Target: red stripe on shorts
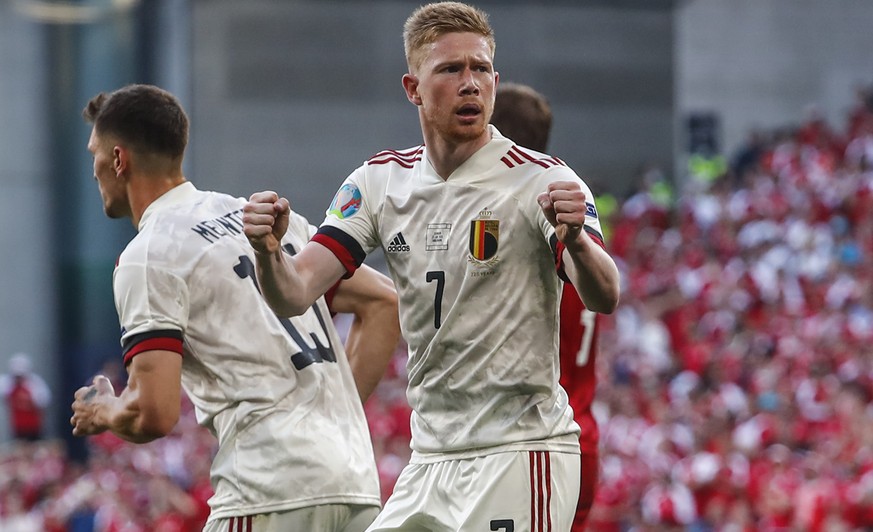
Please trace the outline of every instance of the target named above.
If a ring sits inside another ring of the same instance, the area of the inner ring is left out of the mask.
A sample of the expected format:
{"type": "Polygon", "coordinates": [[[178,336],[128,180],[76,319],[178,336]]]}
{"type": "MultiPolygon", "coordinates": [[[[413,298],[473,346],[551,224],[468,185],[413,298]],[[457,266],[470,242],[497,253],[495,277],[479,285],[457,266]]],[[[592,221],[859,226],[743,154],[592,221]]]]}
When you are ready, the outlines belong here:
{"type": "Polygon", "coordinates": [[[545,474],[546,502],[546,506],[545,510],[547,521],[547,530],[552,531],[551,516],[551,482],[550,459],[550,455],[548,451],[544,452],[545,464],[545,474]]]}

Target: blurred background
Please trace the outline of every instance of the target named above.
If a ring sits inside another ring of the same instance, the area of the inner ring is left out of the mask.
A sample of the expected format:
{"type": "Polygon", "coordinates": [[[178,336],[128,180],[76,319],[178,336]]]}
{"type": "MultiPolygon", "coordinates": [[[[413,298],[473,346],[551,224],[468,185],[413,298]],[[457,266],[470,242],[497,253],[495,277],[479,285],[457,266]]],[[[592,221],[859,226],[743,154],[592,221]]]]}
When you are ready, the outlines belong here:
{"type": "MultiPolygon", "coordinates": [[[[614,237],[626,284],[622,309],[608,324],[602,342],[599,412],[607,437],[620,413],[628,422],[620,450],[605,449],[604,493],[634,504],[638,525],[648,523],[642,511],[645,492],[702,447],[725,463],[735,450],[750,463],[770,449],[769,465],[795,460],[796,483],[838,457],[795,434],[716,453],[700,431],[732,436],[762,411],[818,423],[838,418],[838,398],[856,402],[850,420],[870,426],[870,253],[873,249],[867,213],[873,133],[867,118],[873,74],[873,3],[868,0],[483,0],[476,3],[490,13],[497,39],[496,67],[503,80],[530,84],[549,98],[555,115],[550,152],[574,167],[597,195],[614,200],[603,220],[614,237]],[[666,412],[684,412],[673,393],[708,407],[720,401],[729,414],[723,425],[700,428],[711,412],[673,417],[639,409],[658,398],[666,412]],[[660,439],[672,441],[672,456],[643,459],[628,441],[644,429],[660,428],[660,439]],[[803,413],[802,382],[814,388],[810,400],[828,413],[803,413]],[[723,383],[733,383],[741,397],[733,404],[723,396],[723,383]],[[737,367],[732,377],[711,375],[728,360],[737,367]],[[757,405],[775,394],[788,410],[757,405]],[[633,468],[650,471],[643,480],[626,473],[633,468]],[[676,331],[700,323],[692,333],[676,331]]],[[[86,146],[90,129],[79,116],[89,97],[134,82],[158,84],[179,96],[192,121],[186,175],[199,187],[245,196],[269,188],[288,196],[294,208],[317,224],[339,183],[356,167],[379,150],[421,144],[416,109],[406,101],[400,82],[405,69],[400,28],[419,1],[279,0],[0,0],[0,283],[0,371],[13,375],[15,355],[22,353],[48,390],[43,432],[55,455],[81,465],[95,449],[68,436],[71,394],[99,371],[120,372],[119,333],[110,284],[114,261],[134,232],[130,225],[104,218],[86,146]]],[[[403,426],[403,353],[370,408],[386,472],[405,464],[403,426]]],[[[829,475],[855,487],[873,466],[866,463],[829,475]]],[[[0,442],[14,439],[8,409],[0,409],[0,442]]],[[[873,477],[858,489],[873,508],[873,477]]],[[[696,504],[696,523],[706,508],[689,480],[696,504]]],[[[0,489],[17,479],[0,468],[0,489]]],[[[710,472],[711,460],[691,470],[710,472]]],[[[858,436],[841,424],[843,438],[858,436]]],[[[762,510],[745,508],[759,520],[762,510]]],[[[378,254],[369,263],[382,268],[378,254]]]]}

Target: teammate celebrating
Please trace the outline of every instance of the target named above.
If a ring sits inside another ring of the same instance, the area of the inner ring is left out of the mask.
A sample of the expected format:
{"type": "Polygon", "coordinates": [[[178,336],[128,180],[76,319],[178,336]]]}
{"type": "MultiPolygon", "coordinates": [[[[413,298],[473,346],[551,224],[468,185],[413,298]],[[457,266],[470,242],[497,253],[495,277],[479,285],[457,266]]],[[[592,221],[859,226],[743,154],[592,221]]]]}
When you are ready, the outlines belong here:
{"type": "MultiPolygon", "coordinates": [[[[580,444],[582,466],[580,495],[571,532],[582,532],[595,497],[599,470],[598,447],[599,433],[596,421],[591,410],[596,388],[595,362],[598,336],[598,315],[585,307],[572,285],[565,283],[562,289],[560,303],[560,383],[568,393],[570,405],[573,409],[575,422],[581,427],[580,444]]],[[[552,122],[552,111],[547,99],[533,88],[523,84],[502,82],[496,92],[495,105],[491,123],[503,134],[523,147],[518,149],[536,158],[543,158],[548,145],[552,122]]]]}
{"type": "MultiPolygon", "coordinates": [[[[134,85],[92,98],[82,114],[93,126],[88,148],[94,159],[94,171],[106,213],[110,218],[129,217],[139,232],[120,255],[114,274],[114,293],[122,329],[121,343],[129,376],[126,388],[117,397],[107,377],[96,376],[92,385],[76,391],[71,422],[78,437],[108,430],[128,441],[146,442],[166,435],[179,420],[181,385],[192,399],[198,419],[219,439],[211,473],[214,492],[206,532],[289,530],[358,532],[364,530],[378,512],[380,497],[375,461],[360,399],[372,390],[365,384],[357,394],[353,375],[324,298],[313,298],[300,315],[289,319],[276,316],[260,296],[254,269],[254,254],[242,232],[243,199],[197,189],[183,176],[182,163],[188,132],[188,119],[176,98],[155,86],[134,85]]],[[[337,287],[333,310],[356,314],[349,339],[356,344],[362,383],[376,382],[399,341],[396,295],[389,279],[368,268],[337,287]],[[367,342],[354,341],[366,332],[367,342]]],[[[286,231],[275,235],[279,251],[290,255],[302,248],[315,229],[298,215],[286,219],[286,231]]]]}
{"type": "Polygon", "coordinates": [[[279,239],[289,222],[290,204],[273,192],[254,193],[244,209],[245,232],[256,251],[258,276],[266,299],[279,313],[301,313],[339,278],[356,271],[369,251],[381,246],[398,289],[402,331],[410,349],[408,398],[412,408],[412,457],[370,531],[411,530],[569,530],[579,493],[579,432],[559,379],[557,308],[561,274],[573,282],[589,310],[612,313],[618,302],[618,269],[604,249],[590,191],[574,172],[556,158],[531,156],[489,126],[498,78],[493,65],[495,41],[485,12],[459,2],[439,2],[418,8],[405,23],[404,38],[408,72],[401,78],[408,100],[417,107],[425,144],[408,149],[382,151],[347,177],[316,236],[293,258],[282,253],[279,239]]]}

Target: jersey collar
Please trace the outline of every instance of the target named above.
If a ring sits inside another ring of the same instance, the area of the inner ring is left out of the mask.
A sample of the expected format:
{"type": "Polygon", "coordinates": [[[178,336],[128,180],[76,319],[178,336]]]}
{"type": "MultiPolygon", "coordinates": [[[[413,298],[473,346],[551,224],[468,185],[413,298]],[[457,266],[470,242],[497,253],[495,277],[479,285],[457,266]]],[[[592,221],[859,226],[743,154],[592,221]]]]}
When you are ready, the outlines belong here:
{"type": "MultiPolygon", "coordinates": [[[[451,182],[458,183],[474,183],[491,174],[495,169],[501,158],[512,146],[513,142],[501,134],[494,126],[489,124],[491,135],[491,140],[460,165],[445,181],[447,183],[451,182]]],[[[443,182],[442,178],[438,175],[427,157],[427,148],[426,146],[423,160],[427,162],[423,167],[425,181],[443,182]]]]}
{"type": "Polygon", "coordinates": [[[138,231],[142,231],[148,220],[153,214],[162,210],[184,202],[191,198],[198,192],[195,186],[190,181],[186,181],[169,190],[160,196],[149,205],[144,212],[139,222],[138,231]]]}

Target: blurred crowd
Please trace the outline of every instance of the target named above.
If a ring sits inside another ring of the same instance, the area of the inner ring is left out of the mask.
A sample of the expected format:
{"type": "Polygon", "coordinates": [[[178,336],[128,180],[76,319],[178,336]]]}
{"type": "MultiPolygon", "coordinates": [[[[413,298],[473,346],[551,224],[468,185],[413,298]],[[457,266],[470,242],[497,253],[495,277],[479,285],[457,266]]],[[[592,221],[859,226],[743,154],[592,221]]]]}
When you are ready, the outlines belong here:
{"type": "MultiPolygon", "coordinates": [[[[733,158],[721,164],[696,164],[678,191],[656,167],[645,168],[638,189],[600,212],[610,251],[621,267],[624,286],[618,312],[604,320],[598,360],[599,385],[594,409],[601,428],[601,482],[588,527],[594,531],[830,532],[873,530],[873,282],[873,89],[860,89],[845,126],[837,131],[812,109],[798,126],[770,132],[755,132],[733,158]],[[718,173],[694,172],[694,168],[723,168],[718,173]]],[[[386,493],[408,456],[408,412],[404,400],[401,361],[367,405],[386,493]]]]}
{"type": "Polygon", "coordinates": [[[591,522],[593,530],[625,530],[762,531],[837,531],[873,529],[873,346],[873,271],[868,262],[873,252],[873,111],[870,91],[863,90],[851,112],[844,132],[834,130],[814,111],[798,127],[754,136],[716,179],[692,175],[683,191],[667,197],[649,192],[658,177],[647,176],[641,189],[621,204],[612,221],[611,251],[621,263],[624,285],[622,304],[602,342],[602,377],[596,407],[602,430],[602,479],[591,522]]]}
{"type": "MultiPolygon", "coordinates": [[[[873,528],[873,270],[873,91],[863,88],[843,127],[833,128],[813,110],[795,127],[754,134],[717,175],[692,171],[678,191],[657,167],[645,170],[638,189],[601,211],[611,253],[622,268],[623,294],[618,312],[604,320],[598,360],[599,387],[594,409],[601,428],[601,479],[589,526],[594,531],[688,530],[693,532],[850,531],[873,528]]],[[[198,531],[208,512],[208,469],[216,442],[196,422],[189,403],[172,436],[144,445],[130,445],[108,434],[89,440],[90,458],[85,465],[67,461],[62,443],[13,441],[0,451],[0,531],[198,531]]],[[[409,410],[405,396],[405,354],[401,348],[366,408],[373,438],[385,498],[409,457],[409,410]]]]}
{"type": "Polygon", "coordinates": [[[89,457],[85,464],[69,460],[62,440],[13,440],[0,448],[0,532],[200,532],[209,512],[207,501],[212,494],[209,478],[209,469],[216,446],[215,439],[207,430],[197,425],[190,400],[183,398],[183,416],[170,436],[142,445],[131,444],[107,433],[88,439],[89,457]]]}

